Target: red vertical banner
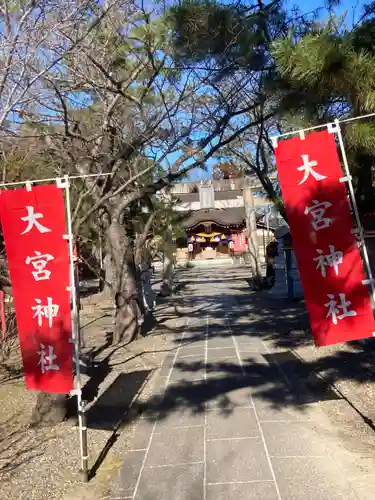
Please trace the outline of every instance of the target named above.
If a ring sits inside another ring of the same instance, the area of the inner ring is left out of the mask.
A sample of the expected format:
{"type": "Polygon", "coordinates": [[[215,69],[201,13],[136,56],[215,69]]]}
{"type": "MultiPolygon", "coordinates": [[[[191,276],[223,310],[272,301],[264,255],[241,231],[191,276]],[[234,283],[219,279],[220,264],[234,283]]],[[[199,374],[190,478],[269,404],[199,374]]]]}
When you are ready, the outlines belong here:
{"type": "Polygon", "coordinates": [[[21,352],[27,389],[58,393],[69,393],[73,386],[72,359],[70,296],[69,287],[69,261],[68,240],[63,237],[67,234],[64,202],[62,190],[55,185],[34,186],[30,191],[23,189],[3,191],[0,197],[1,220],[11,280],[21,352]]]}
{"type": "Polygon", "coordinates": [[[361,256],[353,230],[351,213],[334,135],[326,131],[310,133],[305,138],[295,137],[280,142],[275,150],[277,167],[284,201],[308,311],[312,330],[316,345],[321,346],[370,337],[375,333],[375,322],[367,287],[362,282],[365,278],[361,256]]]}
{"type": "Polygon", "coordinates": [[[239,232],[241,233],[236,233],[232,234],[232,238],[234,245],[234,251],[237,252],[244,252],[248,249],[247,248],[246,238],[243,232],[239,232]]]}

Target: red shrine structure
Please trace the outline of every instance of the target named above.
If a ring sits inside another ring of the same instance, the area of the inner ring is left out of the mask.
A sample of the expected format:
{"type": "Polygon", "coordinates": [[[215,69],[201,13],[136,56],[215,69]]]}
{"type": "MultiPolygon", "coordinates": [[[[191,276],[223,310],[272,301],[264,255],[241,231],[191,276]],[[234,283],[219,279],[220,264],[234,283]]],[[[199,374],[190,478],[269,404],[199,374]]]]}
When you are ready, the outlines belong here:
{"type": "MultiPolygon", "coordinates": [[[[186,218],[182,222],[182,226],[185,232],[184,236],[176,239],[176,261],[183,261],[191,258],[195,260],[223,259],[228,258],[233,250],[234,254],[241,254],[247,251],[247,230],[244,197],[243,193],[246,183],[245,178],[237,178],[192,182],[183,182],[175,183],[172,187],[171,194],[178,200],[175,210],[186,213],[186,218]]],[[[264,224],[258,222],[257,227],[260,258],[264,257],[264,248],[273,236],[269,231],[267,232],[264,224]]],[[[255,208],[261,211],[270,204],[269,200],[254,186],[253,196],[255,208]]]]}

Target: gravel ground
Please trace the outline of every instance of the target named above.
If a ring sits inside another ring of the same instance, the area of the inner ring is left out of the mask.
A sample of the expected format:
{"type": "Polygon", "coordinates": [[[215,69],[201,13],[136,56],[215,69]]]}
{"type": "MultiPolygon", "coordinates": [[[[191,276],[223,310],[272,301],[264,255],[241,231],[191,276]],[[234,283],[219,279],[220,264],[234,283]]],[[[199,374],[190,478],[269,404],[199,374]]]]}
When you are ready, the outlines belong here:
{"type": "MultiPolygon", "coordinates": [[[[25,390],[22,374],[18,348],[16,344],[6,366],[12,367],[13,378],[9,377],[9,368],[0,367],[0,489],[3,497],[12,500],[93,500],[108,499],[109,486],[121,463],[134,429],[131,414],[126,417],[126,408],[116,405],[122,398],[116,390],[117,396],[103,406],[110,414],[112,410],[123,412],[123,423],[116,434],[115,440],[112,425],[103,425],[101,429],[89,425],[88,437],[90,459],[89,466],[92,467],[110,439],[115,441],[95,475],[88,484],[83,484],[78,468],[80,467],[79,450],[79,437],[75,419],[68,420],[52,429],[33,429],[29,427],[30,417],[36,398],[35,393],[25,390]]],[[[156,328],[156,335],[143,338],[121,349],[107,348],[101,351],[97,359],[104,360],[109,356],[108,371],[103,381],[99,377],[99,388],[94,388],[96,393],[88,407],[88,415],[92,406],[106,395],[112,383],[135,372],[148,375],[143,384],[143,393],[147,398],[147,393],[152,390],[152,375],[162,363],[168,348],[169,337],[162,332],[179,328],[184,318],[177,318],[165,305],[157,306],[155,317],[164,316],[163,329],[156,328]]],[[[111,331],[111,304],[98,294],[84,299],[81,322],[88,347],[96,350],[102,349],[105,343],[105,332],[111,331]]],[[[83,383],[93,384],[87,376],[83,376],[83,383]]],[[[137,394],[123,394],[126,400],[137,394]]]]}
{"type": "Polygon", "coordinates": [[[291,306],[286,305],[277,316],[275,334],[269,337],[271,350],[273,344],[293,353],[308,367],[312,374],[316,374],[321,377],[337,391],[340,397],[347,399],[349,403],[358,414],[362,414],[363,419],[372,425],[375,419],[375,338],[318,348],[314,346],[311,332],[308,323],[307,314],[303,301],[298,304],[291,306]],[[291,321],[295,321],[293,325],[289,327],[291,321]],[[280,329],[284,332],[280,338],[280,329]],[[295,325],[299,322],[300,326],[295,325]]]}
{"type": "Polygon", "coordinates": [[[368,421],[369,424],[375,421],[375,356],[374,343],[372,339],[367,343],[342,344],[318,349],[313,346],[297,348],[296,351],[301,358],[310,365],[314,371],[331,383],[334,388],[359,412],[363,415],[363,419],[368,421]]]}
{"type": "MultiPolygon", "coordinates": [[[[375,498],[375,361],[375,339],[348,343],[318,348],[314,346],[305,308],[303,303],[298,304],[284,303],[281,307],[275,306],[274,318],[269,326],[271,331],[266,338],[267,345],[271,353],[275,347],[285,351],[294,358],[285,368],[284,374],[291,385],[298,385],[302,378],[302,385],[311,383],[316,385],[317,380],[321,381],[321,387],[330,392],[326,398],[321,393],[321,389],[317,388],[319,404],[335,429],[335,436],[326,435],[331,445],[336,441],[334,455],[347,476],[361,491],[360,500],[371,500],[375,498]],[[361,474],[354,475],[353,470],[360,470],[361,474]]],[[[285,366],[281,365],[283,371],[285,366]]]]}

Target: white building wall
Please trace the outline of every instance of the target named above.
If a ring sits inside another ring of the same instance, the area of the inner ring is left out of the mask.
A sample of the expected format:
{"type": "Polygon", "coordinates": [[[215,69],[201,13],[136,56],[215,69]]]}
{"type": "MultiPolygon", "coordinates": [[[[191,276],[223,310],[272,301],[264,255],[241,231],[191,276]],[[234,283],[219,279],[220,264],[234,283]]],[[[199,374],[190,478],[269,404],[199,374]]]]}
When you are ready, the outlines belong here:
{"type": "MultiPolygon", "coordinates": [[[[220,200],[214,199],[214,209],[222,209],[234,207],[240,207],[244,206],[244,201],[242,196],[235,199],[224,200],[220,200]]],[[[193,211],[201,209],[200,201],[195,201],[193,202],[179,203],[173,208],[177,211],[193,211]]],[[[254,201],[255,207],[259,207],[268,205],[271,203],[266,198],[254,197],[254,201]]]]}
{"type": "Polygon", "coordinates": [[[244,205],[243,198],[242,196],[236,199],[222,200],[215,200],[214,207],[217,209],[222,209],[234,207],[240,207],[244,205]]]}

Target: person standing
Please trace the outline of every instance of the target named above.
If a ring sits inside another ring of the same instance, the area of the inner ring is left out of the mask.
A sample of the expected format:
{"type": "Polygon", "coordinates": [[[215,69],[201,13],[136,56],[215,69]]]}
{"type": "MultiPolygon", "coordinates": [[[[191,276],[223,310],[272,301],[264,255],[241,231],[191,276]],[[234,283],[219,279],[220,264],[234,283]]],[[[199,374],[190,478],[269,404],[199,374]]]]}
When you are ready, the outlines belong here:
{"type": "Polygon", "coordinates": [[[278,248],[278,244],[276,240],[273,240],[267,245],[266,250],[266,259],[267,265],[266,276],[266,280],[269,287],[273,287],[275,284],[276,275],[275,277],[275,262],[276,258],[279,254],[278,248]]]}
{"type": "Polygon", "coordinates": [[[232,259],[233,261],[234,257],[234,243],[231,239],[228,244],[229,251],[229,255],[232,259]]]}
{"type": "Polygon", "coordinates": [[[145,310],[149,312],[153,310],[156,304],[151,282],[152,268],[150,264],[146,263],[141,267],[141,278],[142,288],[143,302],[145,310]]]}
{"type": "Polygon", "coordinates": [[[189,261],[193,260],[194,254],[194,248],[193,243],[189,242],[188,247],[188,259],[189,261]]]}

